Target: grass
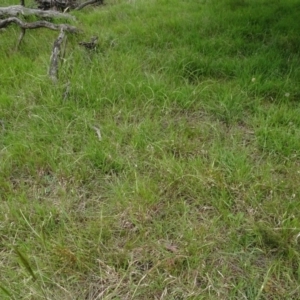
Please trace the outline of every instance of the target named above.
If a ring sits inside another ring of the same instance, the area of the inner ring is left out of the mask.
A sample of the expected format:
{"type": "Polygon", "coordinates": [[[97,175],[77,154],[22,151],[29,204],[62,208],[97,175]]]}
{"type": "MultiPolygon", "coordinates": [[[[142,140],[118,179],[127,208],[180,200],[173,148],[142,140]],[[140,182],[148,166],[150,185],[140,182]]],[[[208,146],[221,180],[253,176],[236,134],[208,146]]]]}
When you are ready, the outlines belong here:
{"type": "MultiPolygon", "coordinates": [[[[0,211],[0,299],[7,299],[296,299],[300,299],[299,235],[300,227],[299,202],[300,150],[299,91],[299,23],[297,19],[298,1],[235,0],[179,1],[175,0],[145,1],[107,0],[107,5],[76,12],[77,25],[85,33],[68,37],[65,59],[60,68],[60,81],[53,85],[47,75],[52,44],[58,33],[41,29],[27,33],[18,51],[13,51],[18,37],[18,29],[13,26],[1,33],[0,123],[0,211]],[[94,34],[100,38],[96,51],[88,52],[77,44],[94,34]]],[[[4,5],[14,4],[12,0],[7,0],[4,5]]]]}

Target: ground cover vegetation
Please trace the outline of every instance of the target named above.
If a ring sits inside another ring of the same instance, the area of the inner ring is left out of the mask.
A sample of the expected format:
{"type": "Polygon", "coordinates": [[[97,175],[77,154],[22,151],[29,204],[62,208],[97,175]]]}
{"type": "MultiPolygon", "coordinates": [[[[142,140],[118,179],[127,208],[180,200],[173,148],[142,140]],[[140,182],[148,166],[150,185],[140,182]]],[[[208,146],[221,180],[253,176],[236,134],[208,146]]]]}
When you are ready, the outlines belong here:
{"type": "MultiPolygon", "coordinates": [[[[57,83],[53,84],[47,74],[52,44],[58,33],[43,29],[28,32],[18,50],[14,49],[20,30],[13,25],[0,33],[0,126],[0,299],[300,299],[299,281],[300,221],[300,166],[299,49],[300,43],[299,0],[206,0],[107,0],[103,6],[72,13],[78,22],[69,22],[83,30],[82,36],[69,36],[57,83]],[[78,40],[98,36],[97,49],[89,50],[78,45],[78,40]]],[[[11,0],[3,0],[2,5],[19,4],[11,0]]]]}

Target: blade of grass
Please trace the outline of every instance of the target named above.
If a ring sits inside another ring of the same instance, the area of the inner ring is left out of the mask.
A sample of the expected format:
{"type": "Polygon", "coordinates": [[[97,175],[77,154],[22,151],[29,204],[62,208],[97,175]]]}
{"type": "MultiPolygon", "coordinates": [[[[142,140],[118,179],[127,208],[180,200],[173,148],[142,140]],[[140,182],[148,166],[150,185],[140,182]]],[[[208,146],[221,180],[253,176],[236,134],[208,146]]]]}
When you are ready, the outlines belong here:
{"type": "Polygon", "coordinates": [[[22,263],[25,268],[31,276],[34,282],[37,278],[35,274],[34,273],[33,269],[32,269],[28,260],[20,251],[17,247],[15,247],[15,251],[22,263]]]}

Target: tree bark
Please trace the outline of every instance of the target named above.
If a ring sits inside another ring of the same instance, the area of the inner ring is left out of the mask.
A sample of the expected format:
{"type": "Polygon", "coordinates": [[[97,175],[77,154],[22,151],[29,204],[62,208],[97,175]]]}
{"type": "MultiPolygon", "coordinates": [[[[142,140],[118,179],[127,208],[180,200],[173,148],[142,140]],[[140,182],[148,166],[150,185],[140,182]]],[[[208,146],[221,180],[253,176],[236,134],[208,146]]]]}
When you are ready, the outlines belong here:
{"type": "Polygon", "coordinates": [[[26,23],[15,17],[11,17],[3,20],[0,20],[0,28],[5,28],[12,24],[13,23],[17,24],[20,28],[27,30],[28,29],[47,28],[53,30],[63,30],[71,33],[75,33],[79,31],[78,30],[77,28],[73,26],[65,24],[55,24],[45,21],[38,21],[30,23],[26,23]]]}
{"type": "Polygon", "coordinates": [[[49,75],[53,82],[56,82],[58,78],[58,66],[60,54],[61,45],[63,41],[65,34],[65,32],[62,28],[58,37],[55,41],[53,45],[53,48],[50,60],[49,75]]]}
{"type": "Polygon", "coordinates": [[[52,17],[56,18],[60,18],[71,19],[75,20],[75,17],[65,13],[61,13],[56,11],[51,11],[53,10],[46,11],[38,9],[33,9],[27,8],[21,5],[17,5],[13,6],[5,7],[0,7],[0,18],[9,17],[17,17],[20,15],[25,16],[34,15],[38,17],[45,18],[52,18],[52,17]]]}

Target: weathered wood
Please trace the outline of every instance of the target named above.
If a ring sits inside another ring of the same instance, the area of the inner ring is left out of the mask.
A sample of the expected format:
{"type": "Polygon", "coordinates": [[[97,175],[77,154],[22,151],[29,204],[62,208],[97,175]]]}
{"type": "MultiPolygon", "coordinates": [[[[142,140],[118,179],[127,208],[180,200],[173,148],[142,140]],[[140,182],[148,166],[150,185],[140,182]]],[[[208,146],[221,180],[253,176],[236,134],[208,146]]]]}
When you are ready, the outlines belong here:
{"type": "Polygon", "coordinates": [[[86,42],[86,41],[79,42],[79,45],[83,46],[87,49],[91,50],[95,50],[97,46],[98,42],[98,38],[99,37],[95,36],[93,37],[92,37],[90,42],[86,42]]]}
{"type": "Polygon", "coordinates": [[[11,17],[3,20],[0,20],[0,28],[4,28],[7,27],[13,23],[17,24],[20,28],[27,30],[28,29],[47,28],[53,30],[63,30],[71,33],[75,33],[79,31],[78,30],[77,28],[73,26],[65,24],[55,24],[45,21],[38,21],[30,23],[26,23],[15,17],[11,17]]]}
{"type": "Polygon", "coordinates": [[[65,13],[61,13],[57,11],[55,11],[49,10],[49,11],[38,9],[33,9],[27,8],[21,5],[17,5],[13,6],[5,7],[0,7],[0,19],[8,17],[17,17],[21,15],[24,16],[34,15],[41,18],[60,18],[71,19],[75,20],[75,17],[65,13]]]}
{"type": "Polygon", "coordinates": [[[50,60],[49,75],[53,82],[56,82],[58,78],[58,66],[60,54],[61,45],[64,39],[65,35],[65,32],[62,28],[58,37],[55,41],[53,45],[53,48],[50,60]]]}

